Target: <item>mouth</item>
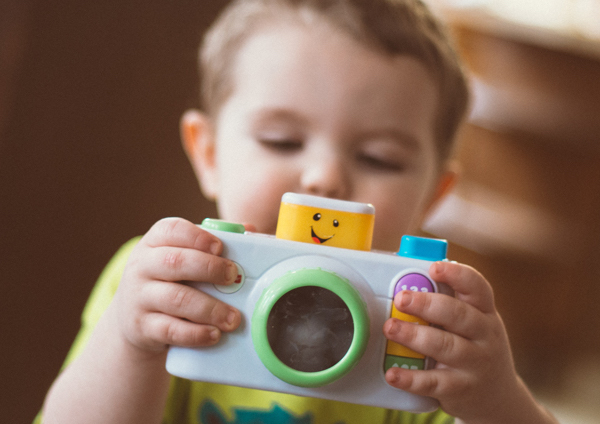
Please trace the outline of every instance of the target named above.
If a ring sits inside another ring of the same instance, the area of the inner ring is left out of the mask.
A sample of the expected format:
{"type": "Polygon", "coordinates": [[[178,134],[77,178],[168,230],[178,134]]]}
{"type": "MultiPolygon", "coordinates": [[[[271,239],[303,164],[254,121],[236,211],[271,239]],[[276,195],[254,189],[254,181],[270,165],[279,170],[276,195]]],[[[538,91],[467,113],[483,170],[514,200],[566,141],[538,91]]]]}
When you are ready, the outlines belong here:
{"type": "Polygon", "coordinates": [[[329,240],[333,237],[333,235],[327,238],[322,238],[318,237],[314,231],[313,227],[311,225],[311,235],[312,239],[315,243],[320,244],[324,243],[329,240]]]}

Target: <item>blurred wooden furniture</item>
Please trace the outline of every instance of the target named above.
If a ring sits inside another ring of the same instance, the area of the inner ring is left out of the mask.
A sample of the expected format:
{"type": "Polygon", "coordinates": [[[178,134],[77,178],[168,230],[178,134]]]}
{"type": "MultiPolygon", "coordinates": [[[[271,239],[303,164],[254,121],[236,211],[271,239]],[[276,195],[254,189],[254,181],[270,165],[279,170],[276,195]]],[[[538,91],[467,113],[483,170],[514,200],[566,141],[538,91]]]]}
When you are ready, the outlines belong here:
{"type": "Polygon", "coordinates": [[[464,177],[456,189],[454,209],[460,209],[462,222],[438,222],[434,232],[456,242],[451,249],[451,258],[473,265],[484,273],[494,286],[497,304],[507,325],[520,371],[528,382],[538,388],[559,389],[578,365],[590,357],[600,357],[600,317],[597,306],[600,302],[600,212],[600,44],[556,34],[542,32],[499,21],[487,16],[457,13],[448,15],[461,54],[465,59],[472,79],[475,101],[470,120],[461,135],[457,155],[463,165],[464,177]]]}

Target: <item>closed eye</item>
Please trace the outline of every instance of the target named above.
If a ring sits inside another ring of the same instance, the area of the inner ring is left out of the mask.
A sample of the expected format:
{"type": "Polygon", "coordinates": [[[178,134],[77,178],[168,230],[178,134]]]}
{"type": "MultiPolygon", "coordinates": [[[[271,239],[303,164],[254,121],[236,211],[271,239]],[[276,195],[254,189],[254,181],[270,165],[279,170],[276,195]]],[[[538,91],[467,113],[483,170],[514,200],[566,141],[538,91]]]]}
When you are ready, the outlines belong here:
{"type": "Polygon", "coordinates": [[[301,139],[297,139],[289,138],[259,138],[258,140],[261,145],[267,149],[272,151],[276,153],[283,153],[281,154],[293,153],[302,150],[304,145],[301,139]]]}
{"type": "Polygon", "coordinates": [[[402,172],[407,168],[404,162],[397,160],[393,158],[387,158],[371,155],[363,154],[359,154],[357,158],[358,164],[370,170],[380,171],[387,172],[402,172]]]}

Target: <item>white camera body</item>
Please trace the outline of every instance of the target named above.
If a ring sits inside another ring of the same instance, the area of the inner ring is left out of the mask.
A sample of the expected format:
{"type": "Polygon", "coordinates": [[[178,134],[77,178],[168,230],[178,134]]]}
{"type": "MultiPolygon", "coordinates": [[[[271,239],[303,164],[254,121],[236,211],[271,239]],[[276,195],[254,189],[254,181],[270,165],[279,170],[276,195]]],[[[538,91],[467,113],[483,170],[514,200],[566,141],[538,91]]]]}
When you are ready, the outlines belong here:
{"type": "Polygon", "coordinates": [[[384,378],[385,370],[392,366],[426,370],[434,365],[432,360],[393,343],[388,343],[382,332],[383,324],[391,315],[421,323],[420,320],[398,316],[393,304],[393,296],[401,290],[416,290],[452,294],[449,288],[430,279],[428,270],[432,262],[445,259],[446,241],[405,236],[402,240],[399,253],[355,250],[281,239],[265,234],[243,232],[243,227],[213,220],[202,226],[223,241],[224,249],[222,256],[236,262],[239,272],[238,281],[229,287],[200,282],[190,283],[195,287],[240,310],[243,318],[240,327],[231,333],[223,333],[221,340],[214,346],[199,348],[170,347],[166,365],[168,372],[176,376],[198,381],[210,382],[415,412],[434,411],[439,405],[435,399],[415,395],[390,386],[384,378]]]}

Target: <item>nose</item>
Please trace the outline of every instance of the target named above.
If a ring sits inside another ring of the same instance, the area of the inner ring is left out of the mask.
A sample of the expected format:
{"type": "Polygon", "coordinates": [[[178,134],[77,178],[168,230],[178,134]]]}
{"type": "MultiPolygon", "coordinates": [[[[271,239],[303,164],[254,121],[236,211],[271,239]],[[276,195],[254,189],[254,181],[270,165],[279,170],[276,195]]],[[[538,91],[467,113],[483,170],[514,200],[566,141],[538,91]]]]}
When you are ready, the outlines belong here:
{"type": "Polygon", "coordinates": [[[348,171],[345,166],[346,163],[340,155],[332,154],[324,154],[324,151],[309,160],[303,170],[300,181],[302,192],[313,195],[341,199],[347,199],[350,195],[350,185],[348,171]]]}

